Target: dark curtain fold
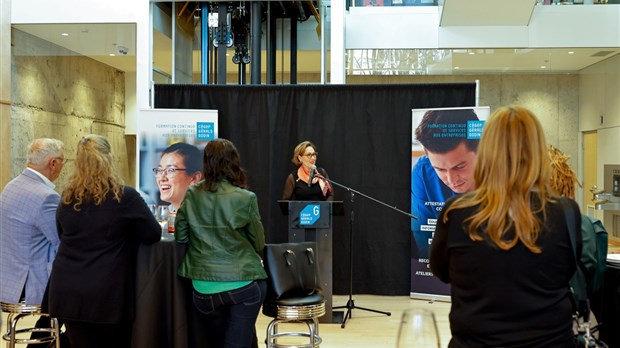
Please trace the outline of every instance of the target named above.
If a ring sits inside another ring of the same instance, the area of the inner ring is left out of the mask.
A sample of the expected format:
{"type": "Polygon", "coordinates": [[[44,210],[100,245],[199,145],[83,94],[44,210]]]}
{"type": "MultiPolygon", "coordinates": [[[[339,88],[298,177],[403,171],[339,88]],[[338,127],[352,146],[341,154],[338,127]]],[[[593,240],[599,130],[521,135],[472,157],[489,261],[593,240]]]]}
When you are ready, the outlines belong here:
{"type": "MultiPolygon", "coordinates": [[[[155,85],[155,108],[217,109],[219,117],[219,137],[233,141],[240,152],[243,166],[248,171],[250,188],[257,194],[268,243],[287,242],[287,223],[276,202],[280,198],[286,176],[295,169],[291,161],[294,146],[305,139],[316,144],[319,155],[317,165],[325,168],[332,180],[405,211],[410,211],[411,129],[411,110],[415,108],[458,107],[475,105],[475,83],[445,84],[369,85],[282,85],[272,86],[155,85]]],[[[405,215],[358,195],[351,195],[349,191],[335,186],[335,200],[345,201],[345,217],[334,218],[333,257],[334,294],[349,294],[349,255],[350,217],[353,210],[353,293],[388,295],[408,295],[410,290],[410,258],[411,242],[410,219],[405,215]]]]}

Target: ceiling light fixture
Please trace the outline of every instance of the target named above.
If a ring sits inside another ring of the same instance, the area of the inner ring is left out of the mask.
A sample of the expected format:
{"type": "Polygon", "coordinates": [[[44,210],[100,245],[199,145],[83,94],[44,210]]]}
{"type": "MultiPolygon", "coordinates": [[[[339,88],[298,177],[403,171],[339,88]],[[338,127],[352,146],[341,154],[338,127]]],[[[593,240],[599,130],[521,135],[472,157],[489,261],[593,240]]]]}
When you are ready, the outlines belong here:
{"type": "Polygon", "coordinates": [[[69,33],[64,32],[60,34],[62,35],[61,36],[67,37],[68,35],[69,37],[69,33]]]}
{"type": "Polygon", "coordinates": [[[574,51],[568,51],[568,54],[571,55],[575,53],[574,51]]]}
{"type": "Polygon", "coordinates": [[[541,65],[540,68],[542,69],[546,69],[546,66],[545,65],[541,65]]]}

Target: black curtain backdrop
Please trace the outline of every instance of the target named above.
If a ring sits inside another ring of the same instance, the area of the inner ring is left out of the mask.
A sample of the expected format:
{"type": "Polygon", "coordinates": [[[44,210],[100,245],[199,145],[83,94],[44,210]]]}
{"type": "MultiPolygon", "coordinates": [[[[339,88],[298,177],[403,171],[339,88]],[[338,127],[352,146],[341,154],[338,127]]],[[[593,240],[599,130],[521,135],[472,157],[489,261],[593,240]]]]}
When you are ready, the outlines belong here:
{"type": "MultiPolygon", "coordinates": [[[[219,137],[233,141],[240,152],[243,167],[248,171],[250,189],[256,193],[268,243],[287,242],[287,218],[283,216],[276,202],[280,199],[285,179],[295,168],[291,160],[294,147],[303,140],[311,140],[316,146],[319,153],[317,166],[324,167],[332,180],[405,211],[410,211],[411,129],[412,108],[459,107],[475,105],[475,83],[454,84],[358,85],[273,85],[263,86],[155,85],[155,108],[214,109],[219,111],[219,137]]],[[[350,191],[335,186],[335,200],[344,201],[345,216],[335,218],[333,232],[333,294],[349,294],[350,214],[354,211],[353,232],[353,294],[408,295],[410,290],[410,266],[411,244],[410,217],[358,195],[351,201],[350,191]]]]}

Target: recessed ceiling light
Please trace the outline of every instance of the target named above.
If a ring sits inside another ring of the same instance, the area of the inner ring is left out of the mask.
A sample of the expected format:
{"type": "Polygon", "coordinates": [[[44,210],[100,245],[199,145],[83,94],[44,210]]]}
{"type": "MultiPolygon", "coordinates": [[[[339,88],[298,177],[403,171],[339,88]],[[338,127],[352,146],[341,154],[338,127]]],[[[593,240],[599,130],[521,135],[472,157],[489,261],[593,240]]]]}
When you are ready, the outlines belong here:
{"type": "Polygon", "coordinates": [[[456,70],[460,69],[461,68],[457,66],[453,68],[455,69],[456,70]]]}
{"type": "Polygon", "coordinates": [[[109,56],[113,57],[116,56],[114,53],[110,53],[109,56]]]}
{"type": "Polygon", "coordinates": [[[545,69],[548,68],[544,65],[541,65],[540,67],[541,69],[545,69]]]}
{"type": "Polygon", "coordinates": [[[69,36],[69,33],[64,32],[62,33],[61,34],[61,35],[67,37],[65,36],[69,36]]]}
{"type": "Polygon", "coordinates": [[[568,54],[571,55],[575,53],[574,51],[568,51],[568,54]]]}
{"type": "Polygon", "coordinates": [[[475,55],[475,52],[469,52],[469,55],[475,55]]]}

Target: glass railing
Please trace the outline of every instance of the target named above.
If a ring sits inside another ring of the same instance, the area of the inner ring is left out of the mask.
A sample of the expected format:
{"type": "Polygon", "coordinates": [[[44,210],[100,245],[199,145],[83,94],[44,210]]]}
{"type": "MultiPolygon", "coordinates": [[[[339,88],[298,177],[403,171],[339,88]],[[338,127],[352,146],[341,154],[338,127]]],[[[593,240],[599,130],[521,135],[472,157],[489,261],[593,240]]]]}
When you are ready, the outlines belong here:
{"type": "Polygon", "coordinates": [[[370,6],[368,7],[377,6],[437,6],[444,1],[434,0],[351,0],[354,6],[370,6]]]}
{"type": "MultiPolygon", "coordinates": [[[[444,0],[350,0],[350,4],[354,6],[364,7],[397,6],[442,6],[444,0]]],[[[613,4],[620,4],[620,0],[537,0],[536,5],[590,5],[613,4]]]]}
{"type": "Polygon", "coordinates": [[[619,3],[618,1],[610,0],[612,1],[606,0],[537,0],[537,4],[540,5],[591,5],[595,4],[597,5],[601,4],[614,3],[619,3]]]}

